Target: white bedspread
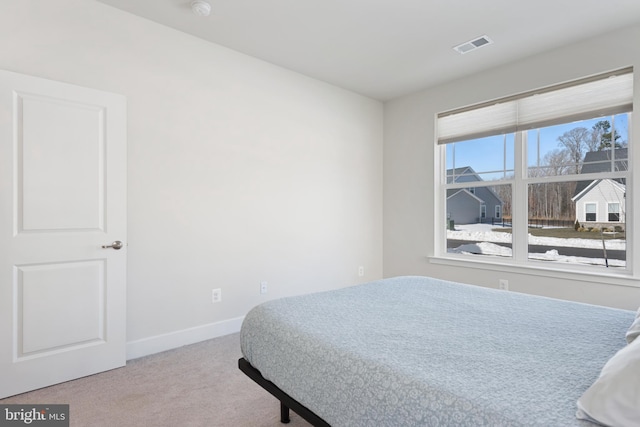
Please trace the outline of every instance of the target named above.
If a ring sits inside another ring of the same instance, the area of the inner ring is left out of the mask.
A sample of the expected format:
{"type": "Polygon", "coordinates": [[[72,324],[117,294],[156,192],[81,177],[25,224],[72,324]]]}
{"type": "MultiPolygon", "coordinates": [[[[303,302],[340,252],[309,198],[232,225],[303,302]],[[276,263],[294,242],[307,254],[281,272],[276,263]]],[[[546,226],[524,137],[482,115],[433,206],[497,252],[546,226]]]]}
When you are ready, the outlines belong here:
{"type": "Polygon", "coordinates": [[[333,291],[271,301],[255,307],[246,317],[241,330],[241,344],[244,357],[267,378],[333,426],[492,426],[594,426],[575,417],[577,399],[593,382],[608,359],[626,344],[625,333],[634,318],[634,312],[575,303],[419,277],[399,277],[333,291]]]}

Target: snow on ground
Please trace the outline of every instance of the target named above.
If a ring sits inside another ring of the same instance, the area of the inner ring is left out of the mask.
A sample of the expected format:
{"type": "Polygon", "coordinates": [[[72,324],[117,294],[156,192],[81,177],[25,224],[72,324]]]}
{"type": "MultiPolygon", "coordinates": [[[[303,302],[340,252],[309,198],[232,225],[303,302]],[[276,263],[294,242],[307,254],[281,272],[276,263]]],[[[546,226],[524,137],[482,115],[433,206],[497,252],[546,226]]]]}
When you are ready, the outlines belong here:
{"type": "MultiPolygon", "coordinates": [[[[447,230],[447,239],[474,241],[474,243],[466,244],[447,250],[452,253],[466,253],[512,257],[512,249],[494,243],[511,243],[511,233],[491,231],[495,227],[490,224],[470,224],[468,225],[455,225],[455,230],[447,230]]],[[[602,239],[580,239],[574,238],[568,239],[533,236],[529,234],[529,244],[557,247],[574,247],[602,249],[602,239]]],[[[530,253],[528,258],[538,260],[577,264],[606,265],[605,259],[599,259],[560,255],[557,250],[550,250],[545,253],[530,253]]],[[[605,240],[607,250],[626,250],[626,240],[619,239],[605,240]]],[[[624,260],[608,260],[609,266],[624,267],[626,264],[624,260]]]]}
{"type": "MultiPolygon", "coordinates": [[[[457,240],[467,240],[502,243],[511,243],[511,233],[499,232],[491,231],[496,227],[489,224],[470,224],[466,225],[455,225],[455,231],[447,230],[447,238],[457,240]]],[[[539,245],[561,247],[576,247],[602,249],[602,241],[599,239],[580,239],[574,238],[568,239],[532,236],[530,233],[528,241],[530,245],[539,245]]],[[[612,250],[625,250],[626,246],[626,241],[621,239],[606,240],[606,248],[612,250]]]]}

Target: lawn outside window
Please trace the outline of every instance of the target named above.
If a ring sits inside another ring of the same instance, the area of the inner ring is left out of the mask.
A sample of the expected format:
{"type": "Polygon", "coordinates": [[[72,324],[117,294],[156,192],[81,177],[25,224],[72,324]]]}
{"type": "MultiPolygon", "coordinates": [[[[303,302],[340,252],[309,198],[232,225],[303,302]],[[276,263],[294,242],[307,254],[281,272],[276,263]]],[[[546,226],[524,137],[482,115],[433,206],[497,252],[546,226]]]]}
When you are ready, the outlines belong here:
{"type": "Polygon", "coordinates": [[[631,193],[626,190],[632,176],[630,156],[633,91],[633,73],[630,68],[582,80],[440,114],[436,117],[437,141],[436,171],[441,203],[436,203],[436,242],[435,253],[437,257],[547,268],[631,275],[632,245],[626,245],[632,229],[631,193]]]}

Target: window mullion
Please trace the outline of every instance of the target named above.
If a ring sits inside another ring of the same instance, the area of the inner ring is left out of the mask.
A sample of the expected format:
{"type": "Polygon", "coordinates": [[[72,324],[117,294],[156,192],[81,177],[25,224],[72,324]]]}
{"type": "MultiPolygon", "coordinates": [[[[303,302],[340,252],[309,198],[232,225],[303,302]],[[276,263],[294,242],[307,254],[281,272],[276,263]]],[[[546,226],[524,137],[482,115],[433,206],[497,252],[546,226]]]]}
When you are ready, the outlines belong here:
{"type": "Polygon", "coordinates": [[[526,132],[518,132],[515,134],[514,155],[514,170],[515,168],[514,181],[512,187],[512,198],[513,202],[512,211],[512,247],[514,260],[517,262],[526,262],[528,255],[528,195],[526,177],[527,172],[526,151],[526,132]]]}
{"type": "MultiPolygon", "coordinates": [[[[436,211],[435,215],[436,221],[439,226],[435,228],[434,236],[435,250],[435,254],[445,254],[447,253],[446,218],[446,175],[446,151],[444,147],[434,146],[434,156],[439,159],[434,170],[434,191],[436,195],[435,201],[436,211]]],[[[455,162],[454,169],[455,171],[455,162]]]]}

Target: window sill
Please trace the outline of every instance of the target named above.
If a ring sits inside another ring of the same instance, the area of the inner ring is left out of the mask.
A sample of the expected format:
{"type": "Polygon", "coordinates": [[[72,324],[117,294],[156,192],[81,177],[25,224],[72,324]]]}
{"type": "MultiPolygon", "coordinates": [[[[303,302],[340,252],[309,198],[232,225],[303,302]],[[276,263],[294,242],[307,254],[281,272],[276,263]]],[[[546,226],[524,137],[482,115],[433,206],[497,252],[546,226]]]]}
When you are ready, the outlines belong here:
{"type": "Polygon", "coordinates": [[[580,271],[574,270],[567,270],[567,265],[557,264],[557,267],[552,267],[547,263],[528,262],[527,265],[518,265],[511,262],[500,262],[494,258],[486,259],[470,259],[469,257],[445,256],[429,256],[427,258],[429,263],[459,267],[480,269],[501,272],[508,272],[517,274],[573,280],[598,283],[602,284],[604,280],[608,284],[613,285],[635,287],[640,287],[640,277],[635,276],[625,270],[622,272],[603,272],[601,267],[597,268],[587,268],[580,266],[580,271]]]}

